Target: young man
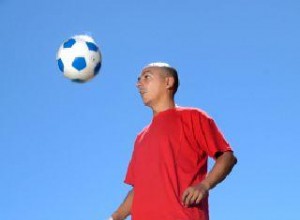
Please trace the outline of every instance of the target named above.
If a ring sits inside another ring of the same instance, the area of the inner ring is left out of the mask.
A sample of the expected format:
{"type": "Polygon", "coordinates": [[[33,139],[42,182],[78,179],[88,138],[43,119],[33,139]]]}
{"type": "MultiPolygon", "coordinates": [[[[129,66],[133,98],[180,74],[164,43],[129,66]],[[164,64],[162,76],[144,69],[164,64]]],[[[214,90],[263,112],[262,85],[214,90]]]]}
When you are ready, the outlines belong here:
{"type": "Polygon", "coordinates": [[[212,119],[200,109],[179,107],[175,105],[174,97],[179,83],[176,69],[165,63],[152,63],[145,67],[138,78],[137,87],[145,105],[151,108],[153,112],[152,122],[137,136],[131,160],[128,167],[125,182],[133,186],[124,201],[112,215],[111,220],[122,220],[131,214],[133,220],[208,220],[208,192],[225,178],[231,171],[237,161],[229,144],[228,144],[212,119]],[[211,171],[207,174],[207,157],[215,158],[215,163],[211,171]]]}

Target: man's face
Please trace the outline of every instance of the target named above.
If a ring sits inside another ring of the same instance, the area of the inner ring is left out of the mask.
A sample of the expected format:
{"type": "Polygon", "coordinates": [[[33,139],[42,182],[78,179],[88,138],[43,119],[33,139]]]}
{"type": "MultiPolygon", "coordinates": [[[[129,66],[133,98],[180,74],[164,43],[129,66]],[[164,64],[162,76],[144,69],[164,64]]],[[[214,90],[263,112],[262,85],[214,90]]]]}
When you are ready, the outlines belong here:
{"type": "Polygon", "coordinates": [[[141,73],[139,77],[138,76],[138,81],[136,85],[143,100],[144,104],[150,107],[159,102],[165,93],[166,91],[166,77],[164,77],[162,73],[162,69],[158,67],[146,67],[141,73]]]}

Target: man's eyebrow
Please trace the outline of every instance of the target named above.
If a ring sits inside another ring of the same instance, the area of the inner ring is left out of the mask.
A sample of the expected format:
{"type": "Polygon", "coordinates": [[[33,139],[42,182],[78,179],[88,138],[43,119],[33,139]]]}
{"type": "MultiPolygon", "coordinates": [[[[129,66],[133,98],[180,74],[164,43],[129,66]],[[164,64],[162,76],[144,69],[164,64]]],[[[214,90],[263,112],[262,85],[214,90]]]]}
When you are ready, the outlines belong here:
{"type": "Polygon", "coordinates": [[[145,70],[147,71],[142,72],[141,76],[146,74],[147,73],[153,74],[152,73],[150,70],[145,70]]]}
{"type": "Polygon", "coordinates": [[[138,78],[138,82],[139,81],[143,75],[148,74],[152,74],[153,76],[153,73],[149,70],[147,70],[143,72],[139,75],[141,76],[138,76],[137,80],[138,78]]]}

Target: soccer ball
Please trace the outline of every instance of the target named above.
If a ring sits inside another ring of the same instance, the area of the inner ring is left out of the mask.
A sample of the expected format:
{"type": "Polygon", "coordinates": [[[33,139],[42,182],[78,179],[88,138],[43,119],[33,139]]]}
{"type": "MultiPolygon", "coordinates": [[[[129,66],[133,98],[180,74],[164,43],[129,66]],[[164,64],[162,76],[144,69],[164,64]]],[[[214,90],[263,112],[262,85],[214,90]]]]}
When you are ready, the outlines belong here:
{"type": "Polygon", "coordinates": [[[75,82],[85,82],[91,79],[98,74],[101,67],[102,57],[99,48],[92,37],[85,35],[77,35],[66,40],[60,47],[57,53],[56,59],[59,67],[60,71],[63,72],[64,76],[70,79],[75,82]]]}

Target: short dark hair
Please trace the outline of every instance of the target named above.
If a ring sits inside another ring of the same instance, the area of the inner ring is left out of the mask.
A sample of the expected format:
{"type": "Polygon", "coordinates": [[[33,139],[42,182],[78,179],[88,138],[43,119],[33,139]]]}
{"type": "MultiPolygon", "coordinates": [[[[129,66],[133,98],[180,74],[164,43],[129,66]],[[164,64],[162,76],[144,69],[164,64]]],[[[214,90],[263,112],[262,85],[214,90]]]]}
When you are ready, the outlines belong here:
{"type": "Polygon", "coordinates": [[[174,82],[173,89],[174,90],[173,95],[175,95],[177,91],[179,86],[179,82],[177,70],[173,67],[164,67],[162,68],[166,69],[167,74],[170,76],[174,78],[174,82]]]}

